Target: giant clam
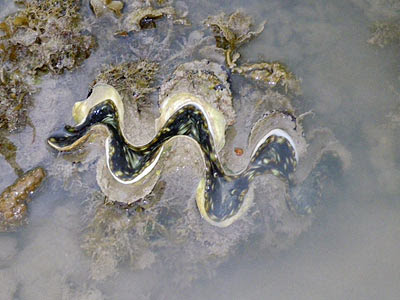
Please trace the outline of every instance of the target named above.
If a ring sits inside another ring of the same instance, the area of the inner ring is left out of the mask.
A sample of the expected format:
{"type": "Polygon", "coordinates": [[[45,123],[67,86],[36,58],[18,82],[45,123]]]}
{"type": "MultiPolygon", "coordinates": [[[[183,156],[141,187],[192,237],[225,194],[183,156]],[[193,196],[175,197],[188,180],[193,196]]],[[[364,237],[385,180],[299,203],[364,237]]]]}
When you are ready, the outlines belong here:
{"type": "Polygon", "coordinates": [[[113,87],[103,84],[99,84],[94,87],[91,95],[85,100],[76,104],[73,110],[73,115],[78,124],[74,127],[66,126],[64,132],[52,136],[47,140],[51,146],[60,151],[67,151],[72,149],[88,136],[91,128],[97,125],[106,127],[109,134],[106,143],[107,166],[115,179],[124,184],[131,184],[139,181],[151,172],[156,165],[164,148],[164,144],[170,140],[181,136],[188,137],[196,141],[204,154],[206,170],[204,179],[200,181],[197,191],[197,204],[202,217],[214,226],[226,227],[239,218],[249,208],[250,200],[246,195],[250,183],[256,175],[267,172],[289,181],[291,174],[294,170],[298,160],[298,155],[294,141],[287,132],[279,128],[275,128],[264,135],[253,150],[249,165],[242,172],[235,174],[230,174],[224,170],[216,152],[222,148],[225,125],[223,115],[216,110],[212,106],[190,94],[176,94],[170,99],[165,100],[161,109],[161,116],[157,121],[158,132],[150,142],[144,145],[136,146],[129,143],[124,134],[123,119],[124,109],[119,94],[113,87]]]}
{"type": "MultiPolygon", "coordinates": [[[[190,136],[176,135],[160,145],[158,159],[148,173],[135,183],[125,184],[116,179],[107,164],[107,157],[102,156],[97,166],[97,181],[105,197],[90,199],[85,204],[88,224],[85,231],[83,247],[92,258],[92,276],[96,279],[103,279],[113,273],[121,261],[128,261],[131,267],[141,269],[160,263],[171,270],[180,270],[177,280],[184,285],[204,272],[208,274],[232,254],[248,244],[259,244],[254,248],[282,249],[291,243],[310,226],[313,216],[310,212],[317,202],[331,169],[318,167],[327,162],[323,158],[327,152],[339,153],[332,135],[324,131],[309,140],[311,144],[307,145],[301,124],[302,116],[296,118],[290,99],[277,92],[256,90],[251,84],[241,86],[240,97],[236,103],[241,113],[235,116],[233,108],[228,74],[223,66],[204,60],[182,64],[161,87],[159,95],[160,116],[156,121],[152,117],[135,115],[126,105],[123,116],[119,112],[121,135],[134,144],[144,143],[136,148],[149,146],[153,137],[162,132],[164,125],[168,127],[168,123],[184,105],[203,108],[201,114],[210,131],[215,161],[210,158],[212,153],[190,136]],[[263,154],[255,155],[254,150],[262,144],[276,128],[287,134],[295,148],[292,159],[298,163],[294,173],[275,176],[270,171],[258,174],[258,170],[252,174],[252,158],[259,162],[263,154]],[[225,219],[207,215],[205,198],[206,186],[209,169],[215,166],[225,176],[211,178],[212,182],[218,182],[221,194],[213,197],[220,199],[237,185],[241,192],[247,191],[242,199],[232,201],[232,194],[228,199],[234,206],[233,215],[229,216],[220,201],[214,212],[221,212],[225,219]],[[232,156],[234,146],[240,146],[244,152],[242,156],[232,156]],[[234,117],[235,125],[225,128],[230,115],[234,117]],[[155,123],[156,127],[153,134],[147,129],[155,123]],[[321,183],[316,191],[315,183],[321,183]]],[[[111,89],[106,93],[99,91],[110,87],[98,85],[89,96],[91,100],[75,106],[74,113],[77,123],[81,123],[92,105],[100,105],[105,98],[115,98],[115,109],[121,99],[111,89]]],[[[105,125],[91,127],[88,133],[97,133],[92,136],[99,140],[96,128],[105,128],[113,123],[109,117],[105,125]]],[[[73,136],[77,134],[64,131],[61,135],[73,136]]],[[[77,138],[75,146],[85,140],[77,138]]],[[[124,95],[124,104],[129,103],[124,95]]],[[[108,129],[101,132],[109,134],[108,129]]],[[[188,133],[194,129],[185,129],[188,133]]]]}

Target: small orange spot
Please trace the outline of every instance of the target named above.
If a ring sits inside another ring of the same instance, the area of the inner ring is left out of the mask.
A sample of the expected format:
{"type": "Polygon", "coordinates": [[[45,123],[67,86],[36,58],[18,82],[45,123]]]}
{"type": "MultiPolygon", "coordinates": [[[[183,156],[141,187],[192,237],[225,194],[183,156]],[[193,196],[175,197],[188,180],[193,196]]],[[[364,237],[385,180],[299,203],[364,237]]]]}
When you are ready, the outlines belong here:
{"type": "Polygon", "coordinates": [[[239,156],[243,155],[244,152],[242,148],[240,148],[236,147],[235,149],[234,147],[234,151],[237,156],[239,156]]]}
{"type": "Polygon", "coordinates": [[[118,31],[117,33],[116,31],[114,35],[118,36],[125,37],[129,36],[128,32],[126,31],[118,31]]]}

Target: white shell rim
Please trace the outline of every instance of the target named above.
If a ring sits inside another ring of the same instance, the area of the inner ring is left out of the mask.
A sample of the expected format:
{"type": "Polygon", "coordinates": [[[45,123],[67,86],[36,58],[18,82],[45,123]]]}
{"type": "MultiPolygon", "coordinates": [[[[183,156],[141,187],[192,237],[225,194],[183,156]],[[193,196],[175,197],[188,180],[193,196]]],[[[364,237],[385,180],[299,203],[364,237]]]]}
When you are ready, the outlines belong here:
{"type": "Polygon", "coordinates": [[[254,149],[252,155],[253,157],[259,147],[271,136],[273,135],[283,137],[287,139],[293,148],[294,149],[296,161],[298,162],[299,158],[298,157],[298,153],[294,142],[290,135],[285,131],[281,129],[277,128],[270,131],[259,141],[254,149]]]}
{"type": "Polygon", "coordinates": [[[150,173],[157,163],[163,151],[164,146],[161,147],[157,156],[150,165],[143,170],[142,171],[139,175],[133,178],[132,180],[126,181],[119,179],[111,170],[109,162],[109,149],[110,137],[108,137],[106,141],[106,156],[107,166],[110,172],[115,179],[119,182],[123,184],[130,184],[138,182],[140,180],[148,174],[150,173]]]}

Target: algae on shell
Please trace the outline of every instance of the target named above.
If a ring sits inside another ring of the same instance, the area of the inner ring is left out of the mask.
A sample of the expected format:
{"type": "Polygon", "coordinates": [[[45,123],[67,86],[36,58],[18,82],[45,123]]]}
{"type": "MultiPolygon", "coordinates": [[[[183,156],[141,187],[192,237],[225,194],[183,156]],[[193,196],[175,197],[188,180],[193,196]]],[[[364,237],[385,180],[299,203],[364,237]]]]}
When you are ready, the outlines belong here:
{"type": "MultiPolygon", "coordinates": [[[[262,201],[254,201],[253,205],[246,215],[227,229],[215,228],[201,219],[196,206],[193,192],[199,180],[204,174],[202,158],[196,145],[178,139],[165,154],[167,159],[163,160],[163,173],[154,173],[158,178],[143,189],[138,203],[146,208],[142,211],[136,206],[124,206],[118,203],[114,206],[104,204],[108,200],[127,203],[138,195],[129,196],[129,189],[123,199],[114,192],[121,189],[108,172],[102,160],[98,165],[97,179],[105,195],[114,197],[99,197],[85,203],[93,209],[86,219],[87,223],[82,246],[92,258],[92,278],[101,280],[117,272],[119,265],[128,262],[133,268],[142,269],[147,268],[154,264],[166,264],[170,270],[179,270],[176,280],[185,283],[204,274],[210,274],[231,255],[238,252],[240,248],[256,241],[261,236],[263,247],[276,248],[283,248],[290,244],[311,224],[312,216],[297,216],[287,205],[288,192],[285,183],[271,175],[264,175],[256,178],[248,195],[262,201]],[[157,182],[165,184],[165,191],[160,194],[157,184],[154,189],[151,184],[157,182]]],[[[231,125],[237,119],[233,108],[229,77],[230,73],[224,66],[205,60],[186,63],[177,67],[170,80],[166,80],[160,91],[159,100],[160,105],[170,96],[178,92],[189,92],[208,100],[218,110],[222,111],[231,125]]],[[[154,74],[149,75],[148,62],[136,62],[129,64],[113,66],[96,79],[118,86],[121,93],[126,94],[126,98],[135,100],[146,96],[153,90],[148,84],[154,74]],[[140,78],[143,74],[143,86],[131,80],[132,71],[140,78]],[[140,63],[145,64],[144,71],[135,72],[140,63]]],[[[276,112],[269,122],[255,124],[253,134],[266,132],[272,124],[294,132],[297,122],[276,112]]],[[[266,68],[266,82],[282,80],[267,62],[259,68],[248,66],[249,77],[266,68]]],[[[283,100],[270,109],[294,110],[291,103],[283,100]]],[[[137,133],[133,125],[131,135],[142,135],[153,123],[147,120],[140,125],[144,129],[137,133]]],[[[265,98],[259,100],[264,103],[275,102],[277,93],[268,90],[265,98]]],[[[297,139],[301,141],[303,152],[306,146],[302,134],[299,129],[295,134],[297,139]]],[[[251,97],[248,107],[258,106],[255,98],[251,97]]],[[[252,33],[246,32],[243,42],[251,38],[252,33]]],[[[237,54],[231,61],[237,62],[237,54]]],[[[245,157],[251,150],[245,149],[245,157]]],[[[280,71],[279,64],[275,69],[280,71]]],[[[250,145],[254,144],[252,139],[250,145]]]]}
{"type": "Polygon", "coordinates": [[[159,95],[159,103],[161,104],[168,97],[170,97],[177,93],[190,93],[208,102],[216,109],[223,113],[225,117],[227,125],[232,125],[235,120],[235,112],[233,107],[232,96],[227,71],[220,65],[207,60],[203,60],[199,61],[195,61],[182,64],[177,67],[172,75],[169,79],[165,81],[161,87],[159,95]]]}
{"type": "Polygon", "coordinates": [[[155,87],[152,86],[154,82],[155,76],[158,71],[159,67],[157,63],[144,60],[132,61],[109,66],[102,71],[96,77],[93,84],[100,83],[105,83],[114,87],[126,101],[146,102],[146,96],[155,91],[155,87]]]}
{"type": "MultiPolygon", "coordinates": [[[[98,165],[97,180],[106,197],[89,203],[90,214],[87,218],[83,247],[92,258],[92,278],[101,280],[115,273],[121,264],[128,262],[133,269],[144,269],[153,265],[162,264],[172,271],[181,270],[175,279],[180,284],[189,284],[191,280],[210,273],[233,254],[238,252],[240,248],[256,241],[262,249],[268,247],[284,248],[291,244],[300,234],[310,226],[313,217],[302,197],[302,193],[310,191],[319,173],[313,173],[313,169],[300,164],[301,176],[296,176],[295,182],[298,187],[293,194],[295,203],[288,203],[290,195],[286,184],[274,176],[268,174],[259,176],[254,180],[248,193],[247,197],[263,200],[254,201],[248,212],[239,220],[227,228],[222,229],[209,224],[202,219],[196,206],[194,189],[204,174],[204,162],[196,144],[189,139],[178,138],[171,142],[160,160],[159,170],[155,170],[151,174],[149,182],[143,182],[145,186],[136,185],[124,187],[113,179],[103,160],[98,165]],[[303,208],[309,213],[299,216],[295,211],[297,207],[303,208]],[[156,182],[162,182],[165,189],[160,194],[156,182]],[[105,200],[113,202],[114,206],[104,204],[105,200]],[[300,187],[304,181],[307,187],[300,187]],[[146,208],[141,211],[142,203],[146,208]]],[[[228,75],[223,66],[204,60],[182,64],[177,67],[170,79],[165,81],[160,90],[159,101],[161,106],[174,96],[189,93],[206,100],[221,111],[231,109],[233,113],[232,121],[236,120],[232,104],[228,75]],[[220,102],[220,95],[224,95],[224,102],[220,102]]],[[[250,139],[241,161],[248,159],[258,139],[274,128],[281,128],[289,133],[295,142],[300,158],[312,166],[318,166],[318,162],[326,148],[319,148],[319,144],[308,146],[303,134],[300,122],[290,115],[294,110],[289,99],[275,91],[267,90],[254,105],[264,108],[268,113],[254,125],[250,139]],[[307,155],[307,148],[314,149],[311,156],[307,155]]],[[[257,94],[252,94],[251,99],[258,98],[257,94]]],[[[117,81],[125,79],[117,76],[117,81]]]]}
{"type": "MultiPolygon", "coordinates": [[[[122,210],[114,206],[104,205],[102,200],[89,204],[97,207],[92,218],[88,218],[88,227],[85,232],[83,248],[94,258],[92,265],[92,276],[96,279],[103,279],[115,273],[122,262],[128,262],[133,269],[144,269],[154,265],[162,265],[175,274],[174,282],[181,286],[185,286],[198,277],[210,274],[231,255],[238,252],[250,243],[257,243],[258,249],[274,247],[280,249],[288,247],[300,234],[311,225],[312,215],[297,216],[287,204],[288,192],[286,184],[272,175],[262,175],[255,178],[247,196],[256,199],[248,212],[239,220],[226,228],[213,227],[202,219],[196,206],[194,189],[203,175],[203,163],[199,158],[197,147],[194,143],[177,139],[168,153],[169,158],[165,162],[161,176],[162,184],[162,193],[156,185],[152,198],[145,197],[143,201],[148,206],[142,211],[133,210],[128,207],[122,210]]],[[[251,140],[248,147],[253,148],[258,136],[276,126],[290,131],[299,148],[299,154],[304,157],[306,150],[305,140],[295,122],[288,117],[283,117],[279,114],[275,114],[256,125],[253,131],[251,140]]]]}

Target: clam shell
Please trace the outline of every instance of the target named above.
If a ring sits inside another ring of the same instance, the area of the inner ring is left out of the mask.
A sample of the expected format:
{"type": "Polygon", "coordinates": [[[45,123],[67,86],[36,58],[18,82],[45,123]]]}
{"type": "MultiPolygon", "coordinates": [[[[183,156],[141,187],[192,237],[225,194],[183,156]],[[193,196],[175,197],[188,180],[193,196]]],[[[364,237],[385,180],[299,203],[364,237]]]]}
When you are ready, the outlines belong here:
{"type": "Polygon", "coordinates": [[[88,114],[89,110],[96,105],[106,100],[111,100],[116,105],[120,118],[120,123],[122,127],[123,125],[124,107],[122,101],[122,99],[117,90],[113,87],[107,84],[102,83],[98,83],[93,87],[92,92],[88,98],[82,101],[76,102],[73,107],[72,111],[72,115],[75,121],[78,125],[82,123],[85,119],[88,114]]]}
{"type": "Polygon", "coordinates": [[[158,132],[171,116],[182,107],[186,105],[190,104],[194,105],[201,110],[206,117],[208,122],[209,128],[214,140],[214,144],[217,154],[224,147],[225,143],[225,130],[226,124],[224,115],[220,112],[214,108],[210,104],[194,95],[189,93],[179,93],[171,96],[165,99],[160,106],[160,111],[161,115],[155,122],[156,132],[158,132]]]}
{"type": "Polygon", "coordinates": [[[184,161],[188,158],[191,162],[199,160],[197,172],[203,172],[205,163],[204,160],[204,156],[199,145],[191,138],[184,136],[177,136],[172,138],[164,144],[162,152],[156,165],[146,175],[136,182],[128,184],[124,184],[116,180],[110,172],[106,162],[106,158],[101,159],[98,164],[96,179],[103,193],[107,196],[108,200],[115,202],[124,203],[129,205],[137,201],[142,199],[149,194],[160,179],[165,167],[171,168],[171,164],[184,161]]]}

